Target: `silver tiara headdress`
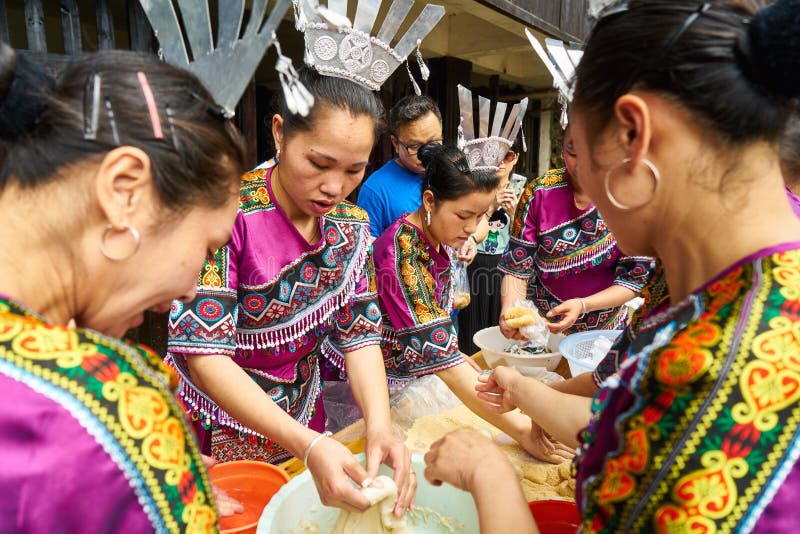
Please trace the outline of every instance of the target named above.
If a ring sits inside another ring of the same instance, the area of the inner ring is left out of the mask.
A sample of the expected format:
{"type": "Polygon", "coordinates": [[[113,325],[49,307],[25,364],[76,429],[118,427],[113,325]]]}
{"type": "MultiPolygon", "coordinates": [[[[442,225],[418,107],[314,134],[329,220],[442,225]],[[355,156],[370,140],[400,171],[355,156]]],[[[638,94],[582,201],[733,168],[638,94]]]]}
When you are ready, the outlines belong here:
{"type": "Polygon", "coordinates": [[[584,52],[575,46],[562,41],[549,38],[545,40],[546,49],[541,45],[536,37],[526,28],[525,33],[535,51],[553,77],[553,85],[558,91],[558,99],[562,107],[561,122],[562,128],[566,128],[568,121],[567,107],[572,100],[573,92],[572,84],[577,66],[584,52]]]}
{"type": "MultiPolygon", "coordinates": [[[[376,91],[407,58],[416,49],[423,79],[427,79],[427,68],[422,61],[419,49],[422,40],[442,18],[445,10],[442,6],[428,4],[406,32],[392,48],[391,44],[415,0],[394,0],[377,34],[371,33],[383,0],[359,0],[353,24],[347,18],[347,0],[328,0],[328,8],[316,6],[316,0],[294,0],[297,26],[304,34],[306,48],[305,61],[321,74],[346,78],[376,91]]],[[[409,73],[416,92],[420,94],[419,88],[409,69],[409,73]]]]}
{"type": "Polygon", "coordinates": [[[198,77],[224,112],[226,117],[232,117],[234,110],[269,46],[275,43],[279,57],[276,68],[279,72],[284,90],[297,95],[301,101],[295,107],[298,112],[305,114],[314,102],[308,102],[309,95],[297,78],[289,60],[281,54],[275,38],[275,30],[291,4],[291,0],[278,0],[263,23],[267,10],[267,0],[253,0],[249,19],[244,33],[240,38],[245,4],[243,0],[221,3],[218,13],[218,27],[216,47],[213,42],[210,13],[207,0],[178,0],[181,24],[176,13],[172,0],[139,0],[159,42],[161,56],[170,64],[189,70],[198,77]],[[191,50],[192,60],[188,59],[191,50]]]}
{"type": "Polygon", "coordinates": [[[458,92],[460,112],[459,141],[459,146],[464,152],[472,170],[497,170],[504,157],[513,145],[515,139],[520,131],[522,122],[528,105],[528,98],[524,98],[518,103],[513,105],[506,119],[508,104],[504,102],[496,102],[493,121],[489,125],[492,104],[492,100],[478,95],[477,136],[474,122],[473,103],[472,91],[458,84],[458,92]]]}

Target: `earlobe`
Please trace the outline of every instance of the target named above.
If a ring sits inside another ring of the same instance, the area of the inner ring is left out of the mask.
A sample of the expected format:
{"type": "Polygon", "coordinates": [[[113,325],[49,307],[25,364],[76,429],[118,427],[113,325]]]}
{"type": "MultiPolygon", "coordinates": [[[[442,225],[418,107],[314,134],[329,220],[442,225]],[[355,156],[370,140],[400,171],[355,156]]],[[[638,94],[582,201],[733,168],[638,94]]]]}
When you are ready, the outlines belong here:
{"type": "Polygon", "coordinates": [[[650,146],[652,133],[650,108],[647,102],[639,96],[631,94],[626,94],[619,98],[615,105],[615,117],[619,130],[617,134],[617,139],[630,162],[631,168],[635,167],[641,159],[646,157],[650,146]]]}
{"type": "Polygon", "coordinates": [[[140,149],[130,146],[124,146],[115,149],[106,154],[97,170],[95,188],[98,204],[105,218],[113,228],[122,228],[130,224],[135,212],[143,205],[150,196],[153,180],[151,169],[151,161],[148,155],[140,149]]]}
{"type": "Polygon", "coordinates": [[[394,135],[390,135],[390,139],[394,149],[395,153],[399,153],[399,148],[400,150],[399,144],[397,139],[394,135]]]}

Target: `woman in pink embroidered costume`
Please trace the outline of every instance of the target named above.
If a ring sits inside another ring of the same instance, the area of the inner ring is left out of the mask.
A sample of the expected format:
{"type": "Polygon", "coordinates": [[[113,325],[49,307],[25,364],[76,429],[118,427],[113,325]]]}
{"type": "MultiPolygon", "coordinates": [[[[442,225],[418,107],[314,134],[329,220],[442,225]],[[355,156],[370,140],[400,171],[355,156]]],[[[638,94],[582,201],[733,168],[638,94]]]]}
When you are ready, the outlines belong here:
{"type": "Polygon", "coordinates": [[[420,209],[401,217],[386,229],[374,243],[377,288],[383,317],[384,361],[389,382],[396,386],[425,375],[436,374],[473,411],[507,433],[532,452],[549,461],[561,461],[564,450],[545,452],[531,433],[530,419],[518,414],[499,415],[485,410],[474,396],[478,373],[466,360],[458,348],[458,341],[451,316],[452,309],[450,252],[460,248],[473,233],[494,199],[498,178],[492,171],[470,171],[467,159],[459,149],[438,144],[429,144],[420,149],[419,157],[427,169],[423,178],[423,197],[420,209]]]}
{"type": "Polygon", "coordinates": [[[416,482],[410,472],[410,455],[404,445],[395,439],[390,428],[388,394],[379,344],[381,319],[374,288],[368,221],[365,212],[343,200],[361,182],[372,148],[383,123],[383,108],[376,94],[350,81],[303,69],[301,78],[316,100],[308,118],[292,114],[283,101],[271,124],[280,163],[245,174],[241,186],[240,206],[230,243],[212,254],[201,272],[197,296],[192,303],[174,302],[169,321],[171,358],[182,377],[182,397],[198,424],[201,442],[218,460],[255,459],[276,463],[292,456],[306,458],[324,503],[354,510],[368,508],[368,500],[350,484],[375,476],[382,461],[392,464],[400,493],[395,513],[402,514],[413,502],[416,482]],[[325,417],[320,390],[322,356],[327,356],[346,371],[354,396],[366,420],[367,472],[346,448],[333,439],[318,439],[324,429],[325,417]]]}
{"type": "Polygon", "coordinates": [[[192,300],[197,272],[208,250],[227,242],[236,212],[238,178],[244,166],[244,145],[237,131],[217,110],[211,95],[195,77],[151,56],[119,51],[85,55],[64,67],[51,95],[47,76],[0,43],[0,236],[0,333],[0,530],[4,532],[218,532],[211,489],[193,432],[174,396],[166,369],[149,349],[124,343],[117,338],[141,323],[146,309],[166,311],[174,298],[192,300]]]}
{"type": "MultiPolygon", "coordinates": [[[[795,530],[800,521],[797,500],[800,495],[800,336],[800,224],[787,199],[778,158],[778,139],[800,93],[800,0],[778,0],[770,4],[745,1],[632,0],[611,5],[601,12],[578,67],[571,116],[582,185],[600,208],[624,250],[656,256],[663,262],[671,306],[644,319],[614,374],[607,378],[591,403],[583,397],[554,397],[550,389],[505,372],[497,373],[495,387],[481,395],[502,410],[516,406],[547,421],[556,438],[575,441],[573,425],[564,425],[563,413],[594,413],[580,440],[576,497],[583,520],[583,532],[781,532],[795,530]],[[558,402],[560,413],[542,408],[558,402]]],[[[454,446],[464,447],[463,436],[452,436],[449,444],[439,444],[426,475],[447,480],[476,480],[468,472],[475,468],[443,464],[454,446]]],[[[497,528],[511,515],[521,516],[525,504],[517,502],[512,513],[504,508],[488,510],[484,518],[497,528]]],[[[482,455],[483,445],[470,450],[482,455]]]]}
{"type": "Polygon", "coordinates": [[[563,155],[566,167],[552,170],[527,185],[521,197],[514,220],[509,245],[499,264],[499,269],[505,273],[501,289],[502,310],[498,324],[506,337],[522,339],[521,333],[505,325],[504,313],[519,300],[530,298],[544,316],[554,321],[548,325],[552,332],[570,333],[592,329],[613,329],[625,326],[627,314],[623,304],[637,295],[647,281],[652,269],[652,260],[646,257],[626,256],[622,254],[602,217],[575,179],[577,163],[568,128],[565,133],[563,155]]]}

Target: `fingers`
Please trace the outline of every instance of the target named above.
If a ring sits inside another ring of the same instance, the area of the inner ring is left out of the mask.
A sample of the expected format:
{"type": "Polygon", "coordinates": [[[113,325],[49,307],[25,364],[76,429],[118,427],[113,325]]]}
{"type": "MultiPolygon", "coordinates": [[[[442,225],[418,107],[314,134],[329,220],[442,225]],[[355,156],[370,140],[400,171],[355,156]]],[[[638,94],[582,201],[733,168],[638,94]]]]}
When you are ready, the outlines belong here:
{"type": "Polygon", "coordinates": [[[203,454],[201,454],[201,458],[204,465],[206,469],[210,469],[212,467],[217,463],[216,459],[210,456],[203,454]]]}
{"type": "Polygon", "coordinates": [[[237,500],[231,497],[222,489],[212,485],[214,499],[221,517],[226,517],[238,513],[244,513],[244,506],[237,500]]]}

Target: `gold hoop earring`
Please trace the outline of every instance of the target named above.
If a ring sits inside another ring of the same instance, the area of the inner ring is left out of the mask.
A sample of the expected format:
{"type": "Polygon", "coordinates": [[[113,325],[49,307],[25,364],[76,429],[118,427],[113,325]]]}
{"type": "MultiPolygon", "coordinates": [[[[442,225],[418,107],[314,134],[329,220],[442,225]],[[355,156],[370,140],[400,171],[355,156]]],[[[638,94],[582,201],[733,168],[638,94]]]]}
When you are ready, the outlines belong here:
{"type": "Polygon", "coordinates": [[[133,238],[134,244],[133,250],[126,256],[114,256],[108,249],[105,243],[109,235],[114,229],[112,225],[108,224],[104,231],[99,245],[101,253],[108,259],[112,261],[123,261],[132,257],[139,249],[141,242],[141,238],[139,232],[135,227],[127,225],[122,226],[122,230],[130,233],[133,238]]]}
{"type": "Polygon", "coordinates": [[[604,179],[604,191],[611,204],[620,210],[627,211],[643,207],[651,202],[660,184],[660,173],[657,167],[651,161],[645,158],[640,161],[652,172],[655,182],[653,190],[653,197],[641,204],[636,206],[630,206],[618,201],[614,196],[610,189],[609,185],[611,176],[614,171],[630,162],[632,158],[625,158],[610,168],[607,172],[604,179]]]}
{"type": "Polygon", "coordinates": [[[426,222],[427,226],[430,226],[431,224],[431,212],[428,210],[426,210],[426,222]]]}

